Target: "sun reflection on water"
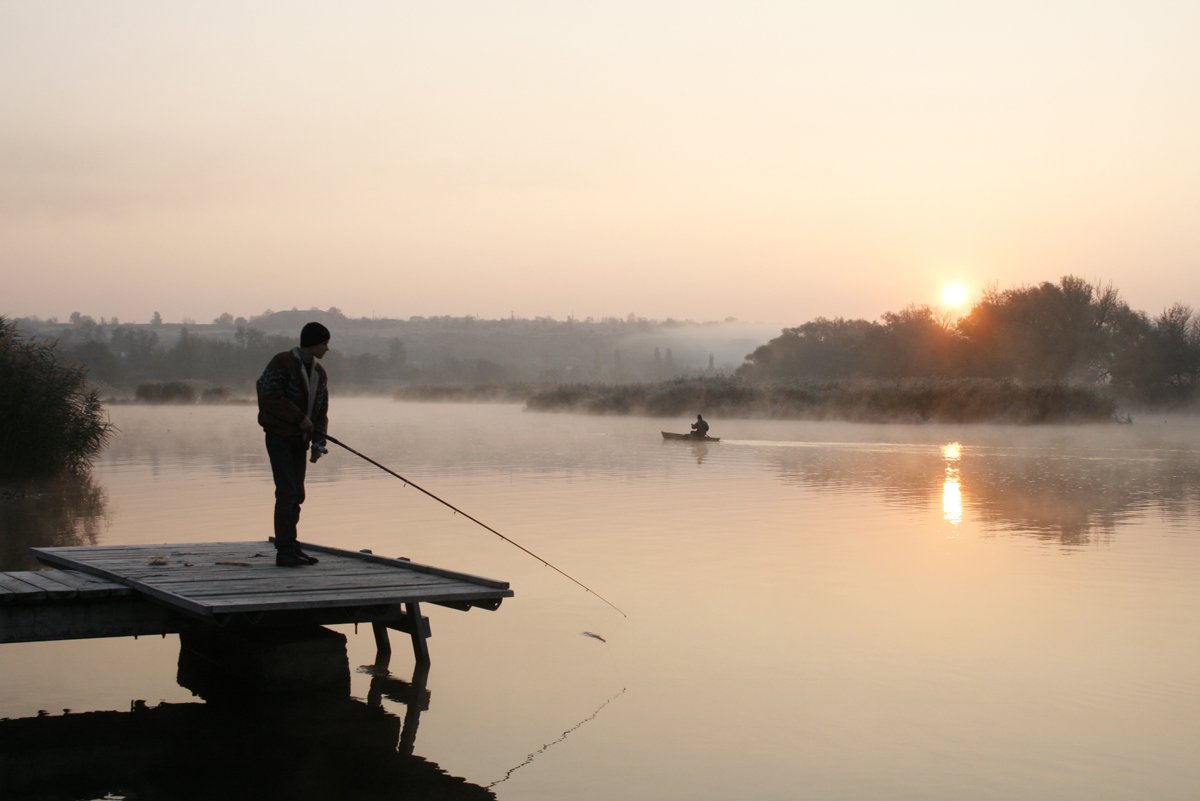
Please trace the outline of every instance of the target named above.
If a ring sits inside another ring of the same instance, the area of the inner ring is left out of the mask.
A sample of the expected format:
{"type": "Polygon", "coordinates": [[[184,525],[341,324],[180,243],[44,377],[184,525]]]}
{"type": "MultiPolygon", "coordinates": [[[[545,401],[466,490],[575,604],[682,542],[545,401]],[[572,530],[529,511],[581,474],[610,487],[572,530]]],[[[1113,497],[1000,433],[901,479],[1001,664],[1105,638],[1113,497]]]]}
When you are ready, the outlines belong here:
{"type": "Polygon", "coordinates": [[[952,525],[957,526],[963,521],[963,508],[958,463],[961,459],[962,451],[962,444],[956,441],[941,446],[942,455],[946,460],[945,472],[942,491],[942,500],[943,518],[952,525]]]}

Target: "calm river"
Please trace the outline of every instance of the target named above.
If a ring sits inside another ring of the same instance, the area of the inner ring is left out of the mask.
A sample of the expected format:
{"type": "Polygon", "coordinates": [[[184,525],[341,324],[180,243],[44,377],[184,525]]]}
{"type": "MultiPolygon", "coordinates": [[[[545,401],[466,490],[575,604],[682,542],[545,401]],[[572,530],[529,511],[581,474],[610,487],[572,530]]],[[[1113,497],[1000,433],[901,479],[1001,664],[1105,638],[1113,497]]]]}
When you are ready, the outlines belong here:
{"type": "MultiPolygon", "coordinates": [[[[494,612],[426,606],[433,632],[425,709],[410,717],[402,692],[413,673],[412,656],[400,637],[382,700],[369,667],[376,657],[370,627],[338,627],[349,638],[350,696],[346,703],[396,722],[383,748],[444,772],[443,787],[347,769],[370,746],[334,747],[366,735],[343,717],[323,744],[320,711],[292,709],[319,744],[297,767],[261,762],[261,775],[239,768],[238,787],[249,798],[285,773],[307,772],[314,795],[336,777],[342,798],[495,798],[522,801],[796,799],[892,801],[1196,799],[1200,788],[1200,420],[1144,417],[1126,426],[1051,428],[844,425],[831,423],[713,420],[714,444],[662,441],[660,429],[685,431],[689,421],[534,414],[515,406],[422,404],[334,397],[330,433],[444,498],[566,571],[625,611],[627,618],[534,559],[338,447],[311,469],[301,539],[399,557],[509,581],[517,594],[494,612]]],[[[109,411],[120,432],[81,490],[5,506],[0,568],[31,569],[27,546],[75,541],[107,544],[250,540],[270,536],[272,482],[252,406],[166,408],[115,406],[109,411]]],[[[0,746],[32,718],[64,718],[60,759],[65,765],[93,746],[111,749],[109,787],[45,784],[45,798],[192,798],[204,794],[149,789],[130,722],[156,712],[200,716],[208,705],[176,682],[180,643],[172,636],[0,646],[0,746]],[[101,727],[81,744],[67,724],[100,712],[101,727]]],[[[195,787],[224,770],[219,731],[229,735],[229,749],[246,750],[261,714],[223,709],[195,787]]],[[[200,728],[162,729],[192,738],[200,728]]]]}

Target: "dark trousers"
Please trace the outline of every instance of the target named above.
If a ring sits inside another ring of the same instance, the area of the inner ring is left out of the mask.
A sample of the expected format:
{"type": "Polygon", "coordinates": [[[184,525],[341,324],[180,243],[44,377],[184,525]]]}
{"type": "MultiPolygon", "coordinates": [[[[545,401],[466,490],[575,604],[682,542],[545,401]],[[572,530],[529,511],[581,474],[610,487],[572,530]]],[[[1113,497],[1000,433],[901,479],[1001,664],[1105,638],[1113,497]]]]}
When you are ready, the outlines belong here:
{"type": "Polygon", "coordinates": [[[287,550],[296,548],[298,522],[300,515],[300,508],[305,498],[304,482],[306,473],[307,446],[303,438],[284,436],[267,432],[265,440],[275,485],[274,530],[276,550],[287,550]]]}

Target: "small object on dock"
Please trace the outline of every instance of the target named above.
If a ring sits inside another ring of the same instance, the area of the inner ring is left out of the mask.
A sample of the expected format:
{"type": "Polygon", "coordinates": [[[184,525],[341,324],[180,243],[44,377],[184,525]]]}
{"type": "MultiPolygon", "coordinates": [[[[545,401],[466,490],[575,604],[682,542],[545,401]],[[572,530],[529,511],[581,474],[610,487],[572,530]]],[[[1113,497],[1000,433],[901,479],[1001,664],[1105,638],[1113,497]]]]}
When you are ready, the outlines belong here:
{"type": "Polygon", "coordinates": [[[159,555],[157,555],[150,558],[148,564],[152,566],[165,566],[169,564],[167,557],[159,555]]]}

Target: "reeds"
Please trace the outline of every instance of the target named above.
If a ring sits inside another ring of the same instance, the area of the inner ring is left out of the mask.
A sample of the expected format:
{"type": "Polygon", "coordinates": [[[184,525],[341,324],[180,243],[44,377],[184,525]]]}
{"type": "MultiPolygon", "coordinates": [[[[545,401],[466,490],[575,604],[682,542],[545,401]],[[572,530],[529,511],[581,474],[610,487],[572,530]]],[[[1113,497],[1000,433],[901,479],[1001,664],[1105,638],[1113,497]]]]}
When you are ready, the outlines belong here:
{"type": "Polygon", "coordinates": [[[562,385],[534,393],[527,401],[527,408],[539,411],[571,411],[595,414],[631,414],[662,417],[690,416],[699,413],[715,417],[840,420],[844,421],[920,423],[925,422],[1000,422],[1020,424],[1113,421],[1117,411],[1115,401],[1095,388],[1054,383],[1025,384],[1007,379],[916,379],[893,381],[837,381],[788,384],[759,384],[724,378],[679,380],[655,384],[609,385],[583,384],[562,385]]]}
{"type": "Polygon", "coordinates": [[[66,470],[78,472],[86,468],[106,443],[113,430],[105,415],[97,394],[86,387],[86,370],[76,365],[63,365],[58,362],[53,344],[21,337],[12,322],[0,317],[0,422],[0,480],[12,480],[47,476],[66,470]]]}

